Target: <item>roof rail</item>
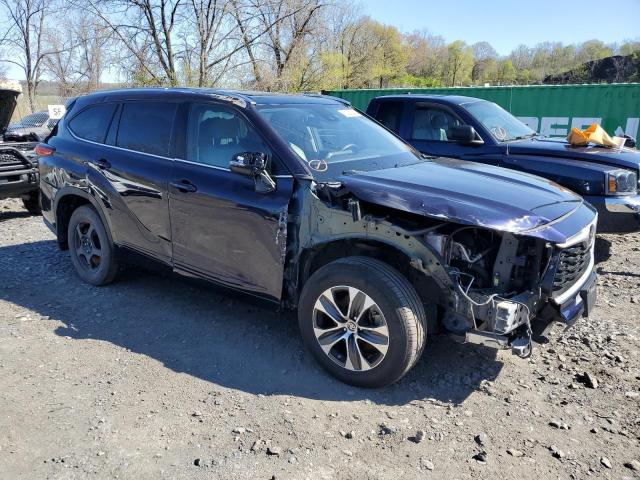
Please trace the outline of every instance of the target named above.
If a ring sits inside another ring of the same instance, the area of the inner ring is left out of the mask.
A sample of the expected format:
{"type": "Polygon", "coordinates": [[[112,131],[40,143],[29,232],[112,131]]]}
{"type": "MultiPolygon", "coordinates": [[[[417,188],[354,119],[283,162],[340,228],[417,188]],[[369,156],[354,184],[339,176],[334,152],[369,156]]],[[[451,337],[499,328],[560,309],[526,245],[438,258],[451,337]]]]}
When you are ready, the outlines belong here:
{"type": "Polygon", "coordinates": [[[318,94],[319,93],[308,93],[304,92],[306,93],[302,93],[302,95],[310,97],[323,98],[330,99],[336,101],[343,104],[343,105],[347,105],[351,106],[351,102],[345,99],[322,93],[318,94]]]}

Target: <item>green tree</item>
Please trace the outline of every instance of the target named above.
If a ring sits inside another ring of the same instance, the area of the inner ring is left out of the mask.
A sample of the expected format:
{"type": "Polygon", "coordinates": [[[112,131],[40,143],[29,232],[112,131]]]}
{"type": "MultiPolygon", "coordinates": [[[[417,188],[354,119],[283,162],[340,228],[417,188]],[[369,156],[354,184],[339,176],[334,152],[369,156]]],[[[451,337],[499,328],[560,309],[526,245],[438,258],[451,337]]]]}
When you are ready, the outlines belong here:
{"type": "Polygon", "coordinates": [[[496,77],[497,83],[501,85],[509,85],[514,83],[516,79],[516,72],[512,62],[509,58],[505,58],[498,63],[496,77]]]}
{"type": "Polygon", "coordinates": [[[464,41],[458,40],[448,45],[447,50],[447,58],[443,78],[445,84],[449,86],[463,85],[469,83],[474,61],[472,50],[464,41]]]}
{"type": "Polygon", "coordinates": [[[378,79],[378,85],[380,88],[388,86],[390,80],[394,78],[402,76],[406,71],[408,52],[403,43],[402,36],[397,28],[392,26],[383,25],[377,22],[373,22],[372,27],[372,56],[373,60],[372,67],[372,76],[378,79]]]}
{"type": "Polygon", "coordinates": [[[596,60],[611,56],[614,54],[613,49],[599,40],[590,40],[581,44],[578,48],[577,55],[577,59],[579,63],[584,63],[589,61],[596,60]]]}

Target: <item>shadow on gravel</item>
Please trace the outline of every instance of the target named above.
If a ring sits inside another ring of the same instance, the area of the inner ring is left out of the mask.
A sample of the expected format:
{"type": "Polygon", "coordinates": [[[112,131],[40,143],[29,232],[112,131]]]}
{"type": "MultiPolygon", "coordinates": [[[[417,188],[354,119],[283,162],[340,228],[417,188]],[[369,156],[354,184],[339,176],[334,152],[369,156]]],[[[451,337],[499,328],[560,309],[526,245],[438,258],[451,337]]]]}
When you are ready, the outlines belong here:
{"type": "Polygon", "coordinates": [[[611,256],[611,249],[612,243],[611,241],[600,236],[596,236],[595,247],[594,255],[596,264],[602,263],[608,260],[611,256]]]}
{"type": "MultiPolygon", "coordinates": [[[[163,275],[132,267],[123,272],[113,285],[99,288],[84,284],[76,276],[66,253],[58,251],[54,240],[0,247],[0,298],[64,323],[54,331],[57,335],[78,340],[104,341],[157,360],[171,370],[188,374],[214,384],[255,394],[282,394],[324,400],[341,400],[368,399],[380,405],[403,405],[413,400],[429,398],[447,402],[462,403],[485,379],[493,380],[502,368],[494,350],[470,345],[460,345],[444,337],[430,338],[424,355],[418,365],[402,380],[389,388],[374,390],[357,389],[338,382],[321,370],[301,343],[293,314],[280,313],[221,293],[210,286],[195,285],[170,274],[163,275]]],[[[88,364],[99,362],[101,354],[85,359],[88,364]]],[[[99,349],[82,350],[88,355],[99,349]]]]}
{"type": "Polygon", "coordinates": [[[4,221],[15,219],[26,218],[33,216],[32,214],[26,211],[22,210],[18,211],[4,211],[0,212],[0,223],[4,221]]]}

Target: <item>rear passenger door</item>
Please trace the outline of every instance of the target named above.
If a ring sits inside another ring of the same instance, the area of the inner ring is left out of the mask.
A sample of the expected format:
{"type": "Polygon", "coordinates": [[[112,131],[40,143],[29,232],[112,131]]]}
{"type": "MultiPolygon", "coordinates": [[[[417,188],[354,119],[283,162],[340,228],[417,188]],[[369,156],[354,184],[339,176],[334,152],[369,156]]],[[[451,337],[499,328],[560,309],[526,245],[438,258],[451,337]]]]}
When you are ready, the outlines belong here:
{"type": "Polygon", "coordinates": [[[107,197],[111,203],[112,224],[119,244],[167,263],[171,263],[171,235],[167,191],[167,185],[172,163],[170,147],[173,127],[177,107],[176,103],[153,101],[129,101],[117,105],[114,121],[106,137],[106,145],[99,156],[90,160],[93,170],[104,179],[104,184],[110,193],[107,197]]]}
{"type": "Polygon", "coordinates": [[[282,292],[283,270],[286,247],[287,211],[293,188],[293,177],[284,171],[268,145],[240,111],[227,105],[211,103],[195,103],[187,106],[180,116],[185,132],[183,153],[178,155],[173,168],[170,184],[170,205],[174,268],[182,273],[204,277],[230,287],[241,289],[272,299],[280,299],[282,292]],[[276,190],[267,194],[256,193],[252,179],[230,171],[229,163],[234,155],[243,152],[261,152],[267,154],[272,164],[272,175],[276,183],[276,190]]]}

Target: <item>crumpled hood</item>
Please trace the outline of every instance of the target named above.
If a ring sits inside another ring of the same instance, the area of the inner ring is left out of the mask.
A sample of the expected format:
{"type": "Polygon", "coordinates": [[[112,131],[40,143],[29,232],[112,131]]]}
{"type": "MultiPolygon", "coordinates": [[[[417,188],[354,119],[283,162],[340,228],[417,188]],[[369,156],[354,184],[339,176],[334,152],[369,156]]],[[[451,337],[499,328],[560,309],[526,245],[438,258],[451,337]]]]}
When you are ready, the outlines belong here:
{"type": "Polygon", "coordinates": [[[640,164],[640,150],[628,148],[619,149],[588,145],[589,146],[573,146],[563,139],[541,138],[535,138],[509,143],[509,154],[536,155],[544,155],[546,156],[585,160],[590,162],[607,164],[622,168],[628,168],[638,171],[640,164]]]}
{"type": "Polygon", "coordinates": [[[0,89],[0,134],[3,134],[6,130],[9,124],[17,104],[17,99],[20,94],[18,91],[9,89],[0,89]]]}
{"type": "MultiPolygon", "coordinates": [[[[561,242],[578,231],[558,232],[552,233],[544,232],[545,226],[580,209],[585,205],[581,197],[550,181],[528,174],[482,164],[445,158],[400,167],[342,175],[339,179],[354,195],[364,201],[404,211],[462,224],[481,226],[486,228],[541,237],[553,241],[561,242]]],[[[596,216],[588,207],[580,216],[580,229],[590,223],[596,216]]]]}

